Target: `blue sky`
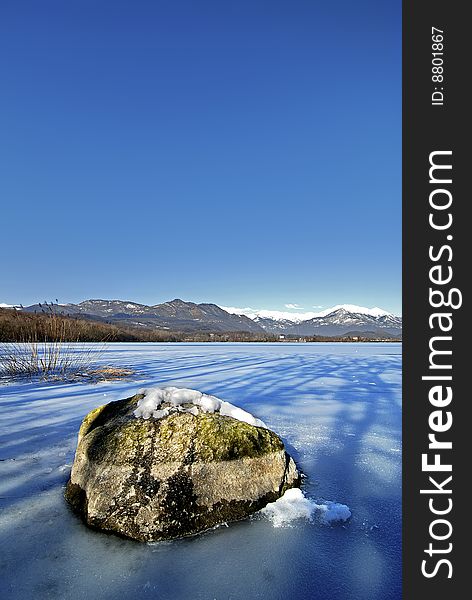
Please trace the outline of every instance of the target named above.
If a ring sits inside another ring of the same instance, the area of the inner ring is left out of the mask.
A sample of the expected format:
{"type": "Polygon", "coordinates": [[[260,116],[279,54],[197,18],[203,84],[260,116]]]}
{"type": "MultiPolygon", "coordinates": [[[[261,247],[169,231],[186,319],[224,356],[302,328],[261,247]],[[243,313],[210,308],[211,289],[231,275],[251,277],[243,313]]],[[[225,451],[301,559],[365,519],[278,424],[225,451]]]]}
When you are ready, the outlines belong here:
{"type": "Polygon", "coordinates": [[[377,306],[396,312],[401,311],[401,3],[365,1],[186,1],[6,0],[0,5],[0,191],[2,216],[0,302],[29,304],[39,300],[79,301],[86,298],[122,298],[152,304],[177,297],[232,306],[279,309],[292,302],[307,310],[342,303],[377,306]]]}

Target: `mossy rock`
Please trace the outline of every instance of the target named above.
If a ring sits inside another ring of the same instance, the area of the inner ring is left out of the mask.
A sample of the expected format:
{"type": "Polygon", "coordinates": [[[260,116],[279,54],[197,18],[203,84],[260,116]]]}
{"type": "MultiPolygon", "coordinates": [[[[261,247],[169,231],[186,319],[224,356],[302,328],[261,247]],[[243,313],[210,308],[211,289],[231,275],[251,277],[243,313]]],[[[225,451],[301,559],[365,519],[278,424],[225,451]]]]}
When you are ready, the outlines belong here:
{"type": "Polygon", "coordinates": [[[66,499],[90,526],[142,541],[154,541],[191,535],[225,522],[242,519],[280,497],[287,488],[299,485],[300,479],[294,461],[286,452],[281,437],[268,429],[257,427],[217,413],[200,413],[176,412],[159,419],[136,418],[134,414],[140,394],[130,398],[96,408],[85,417],[79,432],[79,440],[70,480],[65,493],[66,499]]]}

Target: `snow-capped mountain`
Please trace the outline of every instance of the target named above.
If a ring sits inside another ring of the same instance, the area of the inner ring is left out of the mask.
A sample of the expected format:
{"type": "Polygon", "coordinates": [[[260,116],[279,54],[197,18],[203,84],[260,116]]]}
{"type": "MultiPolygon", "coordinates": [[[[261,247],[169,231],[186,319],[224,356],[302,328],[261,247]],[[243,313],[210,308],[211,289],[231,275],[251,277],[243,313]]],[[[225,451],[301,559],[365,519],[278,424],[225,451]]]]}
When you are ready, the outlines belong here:
{"type": "MultiPolygon", "coordinates": [[[[210,303],[202,303],[198,304],[177,299],[151,306],[129,301],[92,299],[75,304],[55,304],[53,309],[57,312],[116,323],[124,323],[135,327],[187,332],[197,331],[266,333],[291,336],[336,336],[367,332],[372,335],[401,336],[402,319],[379,308],[368,308],[349,304],[339,305],[317,312],[299,312],[256,310],[249,308],[223,307],[210,303]]],[[[38,304],[23,309],[29,312],[40,312],[49,309],[43,305],[38,304]]]]}
{"type": "Polygon", "coordinates": [[[287,332],[291,328],[302,321],[292,321],[288,319],[282,318],[277,318],[257,316],[252,319],[256,323],[265,331],[271,333],[279,334],[283,334],[287,332]]]}
{"type": "Polygon", "coordinates": [[[308,336],[318,335],[323,336],[335,336],[355,332],[386,333],[395,336],[401,335],[402,325],[402,319],[378,307],[370,308],[349,304],[338,305],[318,312],[307,312],[295,313],[263,310],[259,311],[250,308],[240,309],[233,307],[223,307],[228,311],[237,313],[238,309],[269,333],[308,336]]]}
{"type": "Polygon", "coordinates": [[[302,335],[313,335],[332,336],[341,335],[351,332],[363,332],[367,331],[377,333],[386,333],[397,336],[401,335],[402,327],[402,319],[379,309],[375,309],[370,312],[352,312],[344,308],[337,308],[331,312],[302,322],[287,328],[287,333],[302,335]]]}
{"type": "Polygon", "coordinates": [[[378,307],[368,308],[356,305],[350,304],[343,304],[341,305],[337,305],[319,312],[314,315],[313,314],[313,318],[318,317],[324,317],[329,315],[337,311],[342,310],[347,313],[364,315],[372,317],[379,317],[386,316],[392,314],[378,307]]]}

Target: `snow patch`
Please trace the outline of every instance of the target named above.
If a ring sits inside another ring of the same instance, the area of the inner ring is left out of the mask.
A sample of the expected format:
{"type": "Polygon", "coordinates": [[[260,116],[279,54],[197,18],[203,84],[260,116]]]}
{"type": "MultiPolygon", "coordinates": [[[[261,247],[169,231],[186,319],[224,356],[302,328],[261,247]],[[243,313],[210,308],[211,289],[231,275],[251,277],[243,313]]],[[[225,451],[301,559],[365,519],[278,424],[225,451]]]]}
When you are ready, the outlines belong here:
{"type": "Polygon", "coordinates": [[[313,522],[317,515],[321,522],[328,525],[334,523],[347,521],[351,516],[351,511],[347,505],[329,501],[322,503],[318,503],[311,499],[306,497],[299,488],[291,488],[285,492],[283,496],[274,502],[269,504],[258,513],[262,515],[270,520],[274,527],[282,527],[291,526],[292,522],[300,519],[304,519],[313,522]]]}
{"type": "Polygon", "coordinates": [[[351,517],[352,513],[347,505],[330,501],[325,502],[327,503],[321,504],[316,504],[316,510],[319,511],[321,521],[326,524],[330,524],[338,522],[345,522],[351,517]]]}
{"type": "Polygon", "coordinates": [[[230,403],[211,395],[204,394],[196,390],[173,387],[153,387],[139,391],[145,396],[138,401],[137,408],[134,412],[136,418],[148,419],[152,417],[159,419],[176,412],[186,412],[197,416],[199,412],[210,413],[218,413],[224,416],[228,416],[257,427],[267,428],[263,421],[255,417],[250,413],[230,403]]]}

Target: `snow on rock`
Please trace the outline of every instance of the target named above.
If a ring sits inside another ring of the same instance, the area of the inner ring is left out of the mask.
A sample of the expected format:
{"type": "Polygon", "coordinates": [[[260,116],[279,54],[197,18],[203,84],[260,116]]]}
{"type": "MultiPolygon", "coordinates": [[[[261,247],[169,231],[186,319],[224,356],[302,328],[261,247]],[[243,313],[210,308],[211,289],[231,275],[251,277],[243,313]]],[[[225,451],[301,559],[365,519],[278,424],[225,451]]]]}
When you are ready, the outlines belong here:
{"type": "Polygon", "coordinates": [[[258,513],[271,520],[274,527],[279,527],[290,526],[294,520],[303,519],[313,521],[317,514],[323,524],[329,524],[337,522],[346,522],[351,516],[351,512],[347,505],[329,501],[325,503],[320,504],[304,496],[303,492],[298,488],[292,488],[287,490],[283,496],[274,502],[269,504],[258,513]]]}
{"type": "Polygon", "coordinates": [[[144,542],[167,540],[193,535],[225,523],[244,519],[280,497],[284,490],[300,484],[300,476],[294,461],[288,454],[280,437],[271,430],[259,426],[262,422],[233,405],[194,390],[174,388],[151,388],[143,394],[108,403],[90,411],[81,424],[77,448],[65,494],[66,500],[88,525],[96,529],[144,542]],[[198,417],[185,413],[196,410],[198,417]],[[168,414],[164,422],[158,419],[168,414]]]}
{"type": "Polygon", "coordinates": [[[152,417],[159,419],[165,417],[174,412],[187,412],[196,415],[200,412],[209,413],[218,413],[224,416],[228,416],[257,427],[267,428],[265,423],[248,412],[228,402],[221,400],[214,396],[205,394],[196,390],[173,387],[153,387],[139,391],[145,396],[138,401],[138,408],[133,412],[136,418],[148,419],[152,417]]]}

